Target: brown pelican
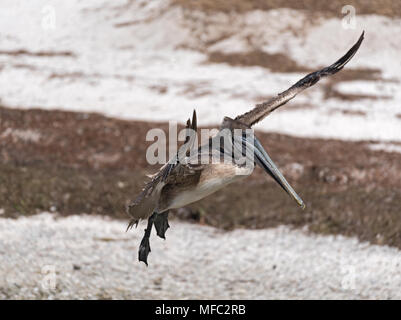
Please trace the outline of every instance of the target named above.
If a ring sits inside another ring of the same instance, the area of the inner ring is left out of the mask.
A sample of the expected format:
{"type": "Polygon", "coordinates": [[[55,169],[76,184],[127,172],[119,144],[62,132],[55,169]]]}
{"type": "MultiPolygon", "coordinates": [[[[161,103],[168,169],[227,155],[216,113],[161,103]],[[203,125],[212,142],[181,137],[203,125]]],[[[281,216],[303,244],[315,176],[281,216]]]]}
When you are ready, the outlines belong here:
{"type": "Polygon", "coordinates": [[[257,105],[252,110],[233,119],[225,117],[222,123],[218,134],[210,138],[207,144],[199,147],[194,143],[194,133],[197,129],[197,122],[195,110],[191,121],[187,120],[187,139],[176,155],[157,172],[151,178],[138,197],[127,206],[127,211],[132,219],[128,226],[127,230],[141,219],[148,219],[147,227],[139,248],[138,259],[147,265],[147,258],[150,251],[149,239],[153,224],[158,236],[165,239],[165,232],[169,228],[168,219],[169,209],[179,208],[203,198],[231,183],[251,174],[253,168],[248,165],[250,163],[259,165],[298,203],[301,208],[305,207],[304,203],[288,183],[262,146],[257,138],[252,134],[244,134],[256,123],[262,120],[273,111],[295,97],[299,93],[307,88],[312,86],[322,78],[337,73],[350,61],[359,48],[364,38],[363,32],[359,39],[346,54],[333,64],[320,70],[307,75],[288,89],[266,102],[257,105]],[[221,161],[203,161],[205,160],[216,160],[216,155],[221,161]],[[223,145],[215,142],[223,141],[223,145]],[[250,161],[237,161],[241,159],[250,161]],[[226,161],[228,157],[232,161],[226,161]]]}

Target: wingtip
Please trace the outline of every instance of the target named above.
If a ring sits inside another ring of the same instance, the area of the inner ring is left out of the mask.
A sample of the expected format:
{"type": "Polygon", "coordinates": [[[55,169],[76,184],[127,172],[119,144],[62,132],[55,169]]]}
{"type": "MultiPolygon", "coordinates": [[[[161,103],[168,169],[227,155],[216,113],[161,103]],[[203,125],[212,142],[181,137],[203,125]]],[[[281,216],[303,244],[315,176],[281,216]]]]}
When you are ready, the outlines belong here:
{"type": "Polygon", "coordinates": [[[358,40],[350,50],[349,53],[351,53],[351,54],[347,62],[352,58],[359,49],[361,44],[362,43],[364,39],[365,31],[363,30],[361,35],[360,36],[358,40]]]}
{"type": "Polygon", "coordinates": [[[358,42],[362,42],[364,40],[365,34],[365,30],[363,30],[359,38],[358,42]]]}
{"type": "Polygon", "coordinates": [[[352,50],[353,48],[355,52],[358,50],[361,44],[364,39],[365,33],[365,31],[363,30],[358,40],[351,49],[352,50]]]}
{"type": "Polygon", "coordinates": [[[365,33],[365,31],[363,30],[358,40],[351,49],[352,50],[353,48],[356,52],[358,50],[360,45],[364,39],[365,33]]]}
{"type": "Polygon", "coordinates": [[[197,116],[195,108],[193,111],[192,122],[192,129],[196,131],[197,129],[197,116]]]}
{"type": "Polygon", "coordinates": [[[359,49],[363,40],[364,40],[364,36],[365,32],[363,31],[361,35],[355,44],[350,48],[346,54],[329,67],[324,71],[329,71],[330,74],[334,74],[341,70],[354,56],[359,49]]]}

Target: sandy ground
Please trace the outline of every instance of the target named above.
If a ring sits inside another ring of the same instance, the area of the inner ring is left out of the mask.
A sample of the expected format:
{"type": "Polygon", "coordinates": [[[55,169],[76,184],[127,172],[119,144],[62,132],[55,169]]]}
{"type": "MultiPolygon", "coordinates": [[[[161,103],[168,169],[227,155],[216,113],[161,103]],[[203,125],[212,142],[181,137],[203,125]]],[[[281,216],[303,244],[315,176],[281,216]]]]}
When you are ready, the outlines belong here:
{"type": "Polygon", "coordinates": [[[212,228],[172,221],[166,242],[154,236],[150,239],[152,251],[149,257],[149,268],[136,260],[137,248],[142,232],[142,225],[132,232],[124,233],[126,223],[96,217],[76,216],[55,219],[51,214],[44,213],[30,218],[10,219],[0,219],[0,252],[2,259],[0,266],[0,299],[35,298],[65,299],[76,298],[138,298],[180,299],[192,298],[201,299],[283,299],[288,298],[303,299],[307,298],[322,299],[346,298],[353,299],[401,299],[401,276],[399,272],[401,257],[399,250],[383,246],[371,246],[351,238],[307,235],[304,231],[292,231],[285,227],[255,231],[244,230],[225,232],[212,228]]]}

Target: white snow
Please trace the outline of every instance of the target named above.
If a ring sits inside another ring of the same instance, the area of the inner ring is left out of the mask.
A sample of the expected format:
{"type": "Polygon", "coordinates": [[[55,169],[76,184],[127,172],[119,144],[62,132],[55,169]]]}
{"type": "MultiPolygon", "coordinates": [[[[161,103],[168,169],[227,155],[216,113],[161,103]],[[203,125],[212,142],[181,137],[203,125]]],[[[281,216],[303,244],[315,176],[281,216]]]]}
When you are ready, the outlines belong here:
{"type": "Polygon", "coordinates": [[[356,41],[362,29],[366,30],[366,38],[360,50],[346,68],[374,68],[382,71],[383,80],[340,83],[336,88],[341,92],[380,96],[378,100],[364,99],[351,102],[334,99],[323,100],[322,88],[319,84],[305,92],[257,126],[260,130],[280,132],[303,137],[318,137],[360,140],[401,141],[401,120],[395,116],[401,112],[401,93],[399,89],[401,77],[401,45],[398,40],[401,29],[401,20],[378,16],[357,16],[357,29],[351,30],[341,28],[341,18],[309,20],[303,13],[287,9],[274,10],[267,12],[256,11],[241,15],[212,14],[207,16],[197,12],[188,15],[178,8],[170,8],[167,1],[134,1],[130,7],[126,1],[87,1],[3,0],[0,15],[0,51],[23,50],[31,52],[71,52],[73,56],[0,55],[0,98],[3,105],[21,108],[35,107],[81,111],[94,111],[121,118],[155,121],[177,120],[184,122],[196,107],[200,124],[218,125],[225,115],[233,117],[247,110],[259,101],[259,97],[273,95],[286,89],[303,75],[276,73],[257,67],[242,68],[219,64],[205,64],[206,55],[197,49],[203,42],[229,32],[228,38],[218,42],[210,49],[228,52],[249,50],[249,44],[244,40],[250,35],[254,44],[269,52],[279,52],[287,54],[301,65],[319,67],[334,62],[356,41]],[[366,116],[344,114],[338,110],[365,111],[366,116]],[[306,104],[312,108],[290,108],[294,105],[306,104]],[[208,27],[202,30],[201,25],[206,21],[208,27]]]}
{"type": "Polygon", "coordinates": [[[309,235],[305,232],[284,227],[262,230],[238,230],[231,232],[224,232],[213,228],[172,221],[165,241],[153,235],[150,243],[152,250],[148,258],[149,268],[137,261],[137,251],[143,231],[142,225],[125,234],[126,223],[91,216],[73,216],[66,218],[55,218],[53,214],[44,214],[16,219],[0,219],[0,252],[2,256],[0,267],[0,298],[43,298],[56,299],[87,298],[206,299],[367,299],[401,299],[401,275],[399,271],[401,264],[401,255],[398,249],[362,243],[353,238],[309,235]]]}
{"type": "Polygon", "coordinates": [[[389,143],[373,143],[375,144],[370,144],[369,147],[371,150],[380,151],[401,153],[401,145],[389,143]]]}

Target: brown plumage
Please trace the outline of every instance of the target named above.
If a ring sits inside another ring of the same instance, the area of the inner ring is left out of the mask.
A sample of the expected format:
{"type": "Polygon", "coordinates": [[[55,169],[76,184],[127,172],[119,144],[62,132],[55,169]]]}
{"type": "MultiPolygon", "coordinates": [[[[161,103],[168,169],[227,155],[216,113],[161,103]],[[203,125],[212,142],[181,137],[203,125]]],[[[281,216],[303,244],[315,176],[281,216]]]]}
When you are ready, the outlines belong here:
{"type": "MultiPolygon", "coordinates": [[[[148,218],[148,225],[139,249],[139,260],[147,263],[147,256],[150,251],[149,240],[150,232],[154,223],[158,235],[163,238],[168,227],[167,215],[169,209],[178,208],[199,200],[229,184],[251,174],[253,169],[236,163],[234,157],[232,163],[199,163],[200,158],[205,157],[209,159],[215,155],[219,157],[228,156],[223,149],[209,148],[206,155],[203,148],[195,145],[195,137],[197,129],[197,119],[195,110],[192,119],[187,121],[187,138],[175,157],[168,162],[153,176],[136,199],[128,205],[127,210],[132,219],[128,227],[129,229],[141,219],[148,218]],[[190,150],[198,150],[194,154],[190,150]]],[[[210,139],[208,145],[212,145],[213,139],[220,139],[228,132],[232,134],[235,129],[245,130],[250,128],[256,123],[262,120],[273,111],[295,97],[299,93],[317,83],[320,79],[339,72],[352,58],[359,48],[364,38],[363,32],[359,39],[346,54],[330,66],[309,74],[289,88],[272,99],[257,105],[250,111],[238,116],[234,119],[225,117],[220,128],[219,134],[215,137],[210,139]]],[[[240,137],[240,143],[242,147],[249,146],[252,150],[252,162],[262,167],[289,195],[293,197],[302,208],[305,206],[303,202],[287,182],[261,145],[257,138],[252,135],[251,137],[240,137]]]]}
{"type": "Polygon", "coordinates": [[[262,120],[273,111],[279,107],[285,104],[299,93],[317,83],[320,79],[336,73],[342,69],[353,57],[359,48],[364,38],[364,31],[358,40],[346,54],[330,66],[309,74],[300,80],[288,89],[270,100],[260,104],[256,105],[256,107],[247,113],[238,116],[234,119],[248,126],[251,126],[262,120]]]}

